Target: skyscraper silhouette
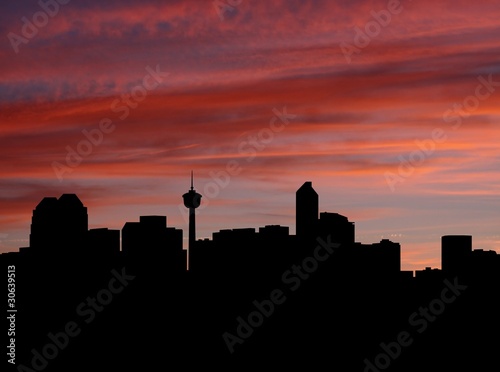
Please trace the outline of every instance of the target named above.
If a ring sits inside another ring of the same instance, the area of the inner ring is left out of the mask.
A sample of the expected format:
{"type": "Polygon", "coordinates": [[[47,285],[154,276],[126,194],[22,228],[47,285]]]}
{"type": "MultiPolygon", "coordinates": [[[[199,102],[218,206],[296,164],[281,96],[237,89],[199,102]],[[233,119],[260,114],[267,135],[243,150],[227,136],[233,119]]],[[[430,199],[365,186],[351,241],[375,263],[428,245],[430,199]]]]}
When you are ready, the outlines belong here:
{"type": "Polygon", "coordinates": [[[312,182],[308,181],[303,184],[296,192],[296,234],[299,239],[307,239],[314,238],[317,227],[319,208],[319,200],[318,195],[312,186],[312,182]]]}
{"type": "Polygon", "coordinates": [[[37,206],[33,212],[30,237],[30,247],[40,251],[58,253],[69,253],[81,250],[84,246],[87,237],[88,225],[88,220],[87,209],[75,194],[63,194],[59,199],[52,197],[45,197],[37,206]]]}

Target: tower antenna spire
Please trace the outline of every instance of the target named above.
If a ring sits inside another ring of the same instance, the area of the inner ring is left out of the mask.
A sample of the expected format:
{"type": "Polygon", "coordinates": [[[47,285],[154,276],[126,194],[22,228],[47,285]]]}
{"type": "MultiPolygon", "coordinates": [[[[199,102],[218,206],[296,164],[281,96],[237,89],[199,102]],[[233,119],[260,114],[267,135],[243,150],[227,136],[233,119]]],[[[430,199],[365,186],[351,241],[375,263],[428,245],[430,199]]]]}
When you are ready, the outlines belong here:
{"type": "Polygon", "coordinates": [[[193,171],[191,171],[191,190],[194,190],[193,183],[193,171]]]}

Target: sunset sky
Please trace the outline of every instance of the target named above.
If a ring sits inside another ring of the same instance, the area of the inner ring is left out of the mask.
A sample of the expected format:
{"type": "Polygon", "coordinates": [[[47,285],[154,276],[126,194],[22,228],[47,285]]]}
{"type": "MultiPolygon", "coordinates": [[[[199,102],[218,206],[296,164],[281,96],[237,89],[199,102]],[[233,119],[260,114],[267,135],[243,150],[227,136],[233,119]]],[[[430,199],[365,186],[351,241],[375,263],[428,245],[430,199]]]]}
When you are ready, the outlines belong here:
{"type": "Polygon", "coordinates": [[[500,250],[500,3],[496,0],[471,1],[455,0],[431,1],[284,0],[262,1],[245,0],[93,1],[47,1],[46,11],[37,0],[2,2],[0,18],[0,252],[14,251],[28,245],[31,212],[43,197],[75,192],[89,210],[89,227],[122,228],[126,221],[138,221],[140,215],[168,215],[168,225],[183,229],[187,239],[187,221],[181,195],[188,190],[190,170],[194,170],[196,190],[204,195],[197,219],[198,237],[208,237],[219,229],[282,224],[295,234],[295,190],[309,180],[320,196],[320,211],[338,212],[356,223],[356,241],[371,243],[387,238],[402,244],[402,269],[411,270],[440,266],[440,236],[448,234],[471,234],[474,248],[500,250]]]}

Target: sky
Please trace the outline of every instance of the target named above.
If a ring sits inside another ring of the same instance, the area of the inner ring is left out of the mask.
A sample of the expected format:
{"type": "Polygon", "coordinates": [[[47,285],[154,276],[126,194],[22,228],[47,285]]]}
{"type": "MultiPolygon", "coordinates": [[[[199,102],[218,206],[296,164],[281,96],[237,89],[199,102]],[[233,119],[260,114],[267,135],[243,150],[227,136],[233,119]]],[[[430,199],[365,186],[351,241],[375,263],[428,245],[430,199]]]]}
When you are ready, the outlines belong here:
{"type": "Polygon", "coordinates": [[[197,238],[204,238],[221,229],[281,224],[295,234],[295,191],[306,181],[311,181],[320,198],[320,211],[336,212],[348,217],[356,225],[356,242],[373,243],[387,238],[402,244],[402,270],[440,268],[440,237],[449,234],[473,234],[473,248],[500,251],[500,152],[498,144],[500,133],[500,3],[496,0],[476,2],[457,0],[430,1],[284,0],[262,1],[245,0],[93,1],[2,1],[0,20],[0,253],[28,246],[32,211],[43,197],[75,192],[88,209],[90,228],[107,227],[120,230],[127,221],[138,221],[140,215],[167,215],[168,225],[183,229],[187,239],[187,211],[182,205],[182,194],[190,188],[190,171],[194,170],[196,190],[204,196],[197,212],[197,238]]]}

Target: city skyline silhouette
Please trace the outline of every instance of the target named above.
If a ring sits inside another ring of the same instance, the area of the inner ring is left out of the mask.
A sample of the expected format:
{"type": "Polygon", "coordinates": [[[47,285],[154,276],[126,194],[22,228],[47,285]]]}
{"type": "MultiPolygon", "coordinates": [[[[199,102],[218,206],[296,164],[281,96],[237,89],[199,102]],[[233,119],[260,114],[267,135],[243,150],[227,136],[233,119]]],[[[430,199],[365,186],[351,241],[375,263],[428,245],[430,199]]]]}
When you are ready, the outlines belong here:
{"type": "MultiPolygon", "coordinates": [[[[125,222],[121,230],[111,229],[104,227],[88,228],[88,217],[87,210],[76,194],[63,194],[58,198],[52,196],[43,198],[33,211],[31,230],[29,237],[30,246],[19,248],[25,251],[29,248],[35,248],[39,245],[52,245],[51,250],[63,250],[64,241],[73,236],[72,245],[81,249],[83,244],[87,244],[87,250],[92,244],[102,248],[110,253],[126,252],[130,244],[126,238],[124,248],[123,241],[123,231],[132,230],[134,225],[139,226],[137,222],[125,222]],[[44,225],[46,221],[51,221],[49,225],[44,225]],[[104,248],[103,242],[106,242],[107,248],[104,248]],[[54,235],[60,236],[56,241],[54,235]],[[69,216],[69,219],[61,216],[69,216]]],[[[296,191],[295,204],[295,226],[298,233],[294,236],[299,240],[308,239],[324,236],[329,227],[337,225],[337,229],[343,232],[333,232],[335,241],[340,244],[364,244],[357,241],[355,237],[355,222],[351,222],[347,217],[334,212],[320,212],[319,203],[319,196],[314,189],[311,181],[307,181],[296,191]]],[[[456,239],[456,244],[463,247],[468,245],[468,254],[474,252],[478,255],[483,251],[491,257],[499,255],[494,250],[472,249],[472,235],[443,235],[440,240],[451,240],[456,239]]],[[[181,245],[188,255],[189,243],[199,244],[210,239],[206,238],[196,239],[196,226],[190,229],[191,218],[196,214],[190,211],[187,215],[188,243],[184,248],[182,233],[181,237],[181,245]]],[[[194,205],[193,211],[201,205],[202,195],[193,190],[193,172],[191,172],[191,188],[183,197],[185,206],[189,211],[189,206],[194,205]]],[[[140,217],[140,223],[146,225],[160,225],[167,226],[167,216],[151,215],[140,217]]],[[[257,228],[228,228],[213,232],[212,241],[215,236],[232,231],[251,232],[256,232],[257,228]]],[[[289,233],[289,226],[267,225],[258,228],[259,232],[274,229],[289,233]]],[[[382,238],[380,242],[391,242],[390,239],[382,238]]],[[[135,239],[134,245],[142,244],[140,240],[135,239]]],[[[445,254],[441,253],[441,265],[445,254]]],[[[431,267],[420,268],[428,271],[431,267]]],[[[174,226],[169,229],[178,230],[174,226]]],[[[445,244],[441,241],[441,248],[445,244]]],[[[181,234],[184,229],[179,229],[181,234]]]]}
{"type": "Polygon", "coordinates": [[[17,343],[11,368],[18,371],[84,370],[92,365],[133,370],[131,365],[156,366],[165,357],[177,363],[183,360],[194,367],[198,358],[232,368],[267,361],[284,365],[309,362],[319,366],[327,361],[337,367],[348,365],[365,372],[385,370],[417,371],[430,362],[439,370],[452,365],[481,366],[493,362],[495,343],[488,345],[486,333],[500,326],[497,315],[498,306],[492,296],[500,287],[500,257],[496,252],[474,249],[471,235],[446,235],[441,238],[443,270],[427,267],[414,272],[401,270],[401,244],[386,239],[370,244],[355,242],[355,224],[346,217],[334,212],[319,212],[319,199],[311,181],[306,181],[295,193],[297,235],[290,235],[288,227],[277,225],[249,228],[224,229],[214,233],[212,239],[197,239],[185,251],[182,246],[183,230],[169,226],[167,216],[140,216],[139,221],[126,222],[121,231],[104,228],[88,229],[88,210],[75,194],[64,194],[59,197],[44,197],[33,210],[29,247],[0,255],[3,269],[15,267],[17,287],[16,307],[21,315],[15,329],[17,343]],[[147,351],[148,358],[133,354],[136,347],[147,351]],[[91,351],[93,355],[83,364],[79,355],[91,351]],[[155,326],[143,327],[147,318],[155,326]],[[48,308],[39,305],[46,302],[53,304],[48,308]],[[138,316],[147,308],[147,317],[138,316]],[[156,331],[165,337],[155,338],[156,331]],[[485,323],[478,328],[478,319],[485,323]],[[187,271],[188,251],[190,266],[187,271]]]}
{"type": "Polygon", "coordinates": [[[0,247],[4,324],[0,372],[156,371],[182,369],[348,371],[358,372],[489,371],[497,369],[500,327],[500,176],[498,139],[500,134],[499,2],[495,0],[477,2],[414,0],[277,0],[262,2],[243,0],[104,0],[2,1],[0,19],[0,247]]]}

